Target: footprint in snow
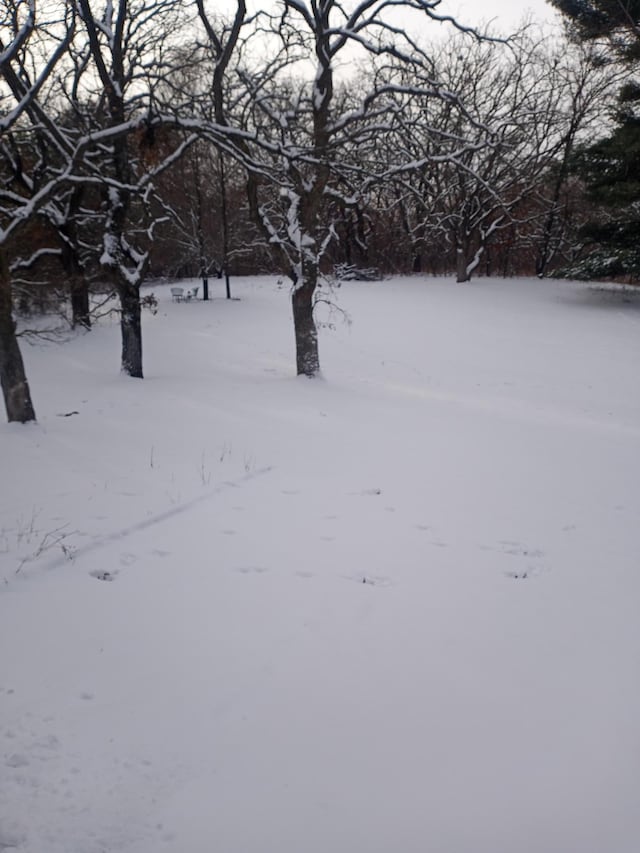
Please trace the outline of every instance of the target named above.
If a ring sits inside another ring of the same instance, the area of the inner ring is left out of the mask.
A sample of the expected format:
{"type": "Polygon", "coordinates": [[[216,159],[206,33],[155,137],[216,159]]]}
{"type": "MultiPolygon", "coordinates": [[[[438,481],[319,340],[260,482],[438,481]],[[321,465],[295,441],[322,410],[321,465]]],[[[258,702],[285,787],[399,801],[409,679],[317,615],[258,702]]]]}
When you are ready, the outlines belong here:
{"type": "Polygon", "coordinates": [[[241,567],[237,567],[233,569],[234,572],[246,575],[251,574],[262,574],[267,572],[269,570],[265,567],[257,566],[243,566],[241,567]]]}
{"type": "Polygon", "coordinates": [[[504,553],[513,556],[523,557],[538,558],[544,556],[544,552],[538,549],[529,550],[526,548],[519,547],[515,548],[504,549],[504,553]]]}
{"type": "Polygon", "coordinates": [[[10,850],[10,851],[18,848],[26,842],[27,838],[25,834],[5,828],[0,825],[0,851],[10,850]]]}
{"type": "Polygon", "coordinates": [[[533,558],[540,558],[545,556],[545,552],[539,549],[530,548],[515,540],[500,540],[497,547],[486,545],[480,545],[481,550],[490,551],[495,551],[510,556],[533,558]]]}
{"type": "Polygon", "coordinates": [[[505,576],[511,579],[522,580],[529,579],[536,576],[537,573],[534,567],[530,567],[520,572],[510,571],[512,572],[505,572],[505,576]]]}
{"type": "Polygon", "coordinates": [[[8,756],[5,760],[5,766],[13,769],[17,769],[29,766],[29,761],[27,757],[23,755],[18,753],[13,754],[8,756]]]}
{"type": "Polygon", "coordinates": [[[349,581],[363,585],[387,587],[392,585],[391,579],[385,576],[364,574],[355,574],[351,575],[343,575],[342,578],[349,581]]]}
{"type": "Polygon", "coordinates": [[[90,576],[98,580],[110,582],[114,581],[118,573],[117,570],[112,571],[98,570],[94,570],[89,572],[90,576]]]}

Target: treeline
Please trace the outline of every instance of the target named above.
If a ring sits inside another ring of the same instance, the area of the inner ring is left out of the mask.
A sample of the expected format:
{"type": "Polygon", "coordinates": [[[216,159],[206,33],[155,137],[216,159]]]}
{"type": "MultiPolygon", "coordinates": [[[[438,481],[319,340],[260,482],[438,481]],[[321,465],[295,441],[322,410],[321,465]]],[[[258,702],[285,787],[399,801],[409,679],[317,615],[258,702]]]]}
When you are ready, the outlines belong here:
{"type": "MultiPolygon", "coordinates": [[[[200,0],[44,0],[4,0],[0,45],[0,378],[9,420],[29,421],[35,416],[16,335],[15,315],[66,302],[74,325],[91,328],[94,294],[116,292],[121,319],[123,371],[134,378],[143,376],[140,286],[148,275],[208,277],[276,269],[291,278],[297,373],[313,376],[321,368],[313,312],[318,283],[323,274],[454,273],[459,282],[480,274],[546,274],[576,269],[597,250],[592,223],[611,224],[610,199],[590,192],[594,168],[590,143],[616,129],[611,113],[623,70],[617,54],[592,34],[544,39],[528,28],[507,40],[490,39],[447,18],[437,2],[414,0],[392,4],[405,14],[402,30],[384,0],[362,0],[346,6],[333,0],[278,0],[266,10],[248,13],[244,0],[237,0],[232,16],[224,20],[200,0]],[[430,29],[449,25],[450,39],[429,42],[430,29]]],[[[627,271],[613,265],[609,275],[627,271]]]]}
{"type": "MultiPolygon", "coordinates": [[[[322,198],[322,215],[335,231],[320,259],[321,270],[347,269],[354,272],[453,274],[460,283],[476,275],[545,275],[558,271],[584,257],[586,246],[579,233],[588,216],[597,211],[575,166],[578,144],[604,132],[620,78],[619,68],[596,61],[593,48],[559,39],[552,43],[530,26],[508,43],[457,36],[430,50],[431,72],[439,92],[411,91],[415,70],[390,61],[384,75],[373,65],[352,71],[336,84],[336,106],[346,114],[357,111],[363,97],[350,94],[374,91],[384,78],[387,89],[385,107],[394,120],[379,121],[337,152],[332,168],[342,179],[322,198]]],[[[150,267],[154,276],[221,276],[226,268],[239,275],[281,268],[249,204],[245,166],[207,140],[192,145],[175,165],[156,180],[156,190],[169,212],[150,248],[150,267]]],[[[278,204],[279,182],[264,181],[260,191],[271,209],[278,204]]],[[[298,88],[296,80],[287,80],[287,88],[298,88]]]]}

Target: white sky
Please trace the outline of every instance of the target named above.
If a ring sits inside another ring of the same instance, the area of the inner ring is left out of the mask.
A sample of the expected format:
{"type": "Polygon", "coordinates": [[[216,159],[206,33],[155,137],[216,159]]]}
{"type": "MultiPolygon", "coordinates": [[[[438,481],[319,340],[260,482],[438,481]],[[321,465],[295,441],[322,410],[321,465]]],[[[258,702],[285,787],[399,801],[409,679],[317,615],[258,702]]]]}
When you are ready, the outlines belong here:
{"type": "MultiPolygon", "coordinates": [[[[474,25],[495,19],[495,24],[502,29],[515,28],[528,12],[536,20],[543,22],[551,22],[556,19],[557,14],[553,7],[545,0],[443,0],[438,11],[445,14],[459,15],[461,22],[474,25]]],[[[219,0],[215,5],[220,9],[233,10],[235,6],[234,0],[219,0]]],[[[254,0],[250,4],[253,8],[264,7],[266,3],[254,0]]],[[[346,5],[351,8],[352,3],[346,5]]]]}
{"type": "Polygon", "coordinates": [[[545,0],[524,0],[520,2],[512,0],[446,0],[442,3],[441,10],[457,14],[461,22],[474,25],[495,19],[495,25],[502,30],[514,29],[529,12],[533,19],[542,22],[552,22],[558,18],[556,10],[545,0]]]}

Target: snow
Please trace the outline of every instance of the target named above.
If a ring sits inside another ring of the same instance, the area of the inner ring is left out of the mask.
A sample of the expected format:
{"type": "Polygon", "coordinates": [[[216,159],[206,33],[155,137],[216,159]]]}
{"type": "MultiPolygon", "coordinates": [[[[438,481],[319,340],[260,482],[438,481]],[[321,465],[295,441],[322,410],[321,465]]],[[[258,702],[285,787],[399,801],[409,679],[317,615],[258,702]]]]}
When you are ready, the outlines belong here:
{"type": "Polygon", "coordinates": [[[39,424],[0,426],[0,644],[0,848],[21,853],[327,853],[514,853],[636,853],[640,843],[640,580],[638,575],[640,302],[631,295],[598,291],[571,282],[478,280],[469,285],[421,278],[343,285],[332,297],[353,321],[320,330],[323,379],[294,378],[289,293],[274,277],[232,281],[238,299],[171,303],[169,285],[154,287],[160,312],[144,315],[145,381],[119,376],[119,332],[115,319],[65,343],[23,347],[39,424]]]}

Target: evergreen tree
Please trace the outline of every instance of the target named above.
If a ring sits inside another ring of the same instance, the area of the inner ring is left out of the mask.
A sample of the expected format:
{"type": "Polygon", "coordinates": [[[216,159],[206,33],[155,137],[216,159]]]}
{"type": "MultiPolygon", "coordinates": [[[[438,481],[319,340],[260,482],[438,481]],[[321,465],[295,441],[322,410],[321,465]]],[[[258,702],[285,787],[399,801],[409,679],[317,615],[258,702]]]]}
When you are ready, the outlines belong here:
{"type": "Polygon", "coordinates": [[[565,17],[573,34],[580,39],[602,41],[621,58],[630,62],[640,59],[640,0],[549,0],[565,17]]]}
{"type": "MultiPolygon", "coordinates": [[[[575,171],[585,182],[590,199],[598,206],[599,215],[582,228],[580,236],[588,254],[582,261],[563,270],[562,274],[583,279],[624,275],[634,280],[640,277],[640,83],[631,81],[621,89],[613,133],[605,138],[579,151],[575,163],[575,171]]],[[[571,35],[579,39],[601,42],[611,57],[624,62],[632,73],[640,66],[640,0],[550,0],[567,18],[571,35]]]]}

